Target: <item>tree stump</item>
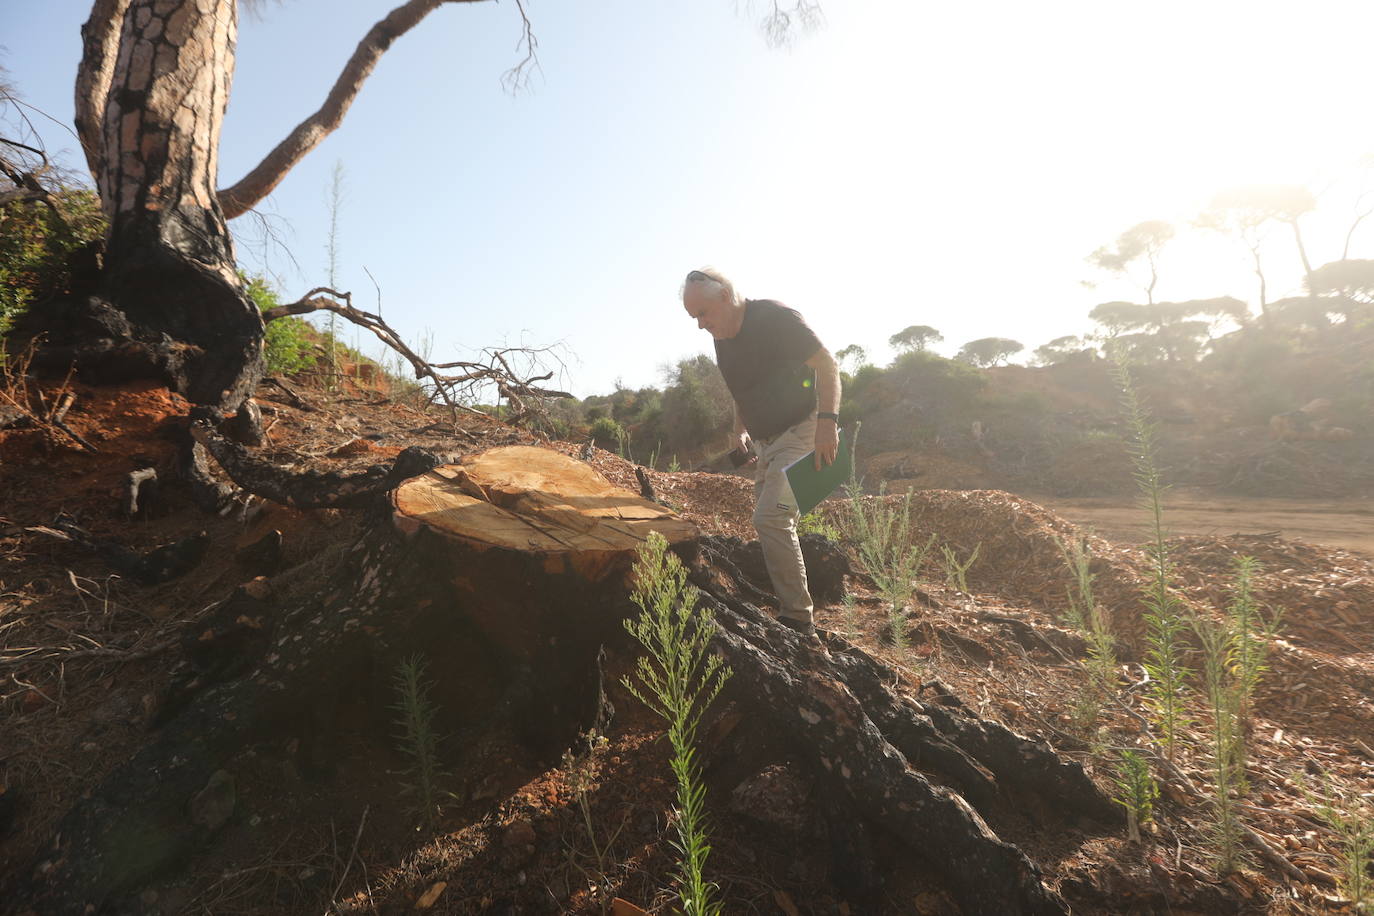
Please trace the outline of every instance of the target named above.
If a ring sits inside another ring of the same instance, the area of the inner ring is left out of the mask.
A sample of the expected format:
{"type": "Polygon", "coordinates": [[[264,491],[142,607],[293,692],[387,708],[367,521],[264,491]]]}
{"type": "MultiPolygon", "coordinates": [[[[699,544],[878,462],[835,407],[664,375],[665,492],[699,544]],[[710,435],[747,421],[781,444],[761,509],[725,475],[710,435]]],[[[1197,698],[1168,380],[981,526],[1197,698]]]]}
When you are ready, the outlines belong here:
{"type": "Polygon", "coordinates": [[[490,450],[454,464],[418,469],[367,510],[361,535],[350,547],[279,575],[280,593],[304,596],[283,606],[240,593],[241,607],[225,608],[221,628],[193,621],[178,687],[151,742],[75,805],[62,822],[51,851],[13,895],[18,907],[57,913],[114,907],[212,841],[219,822],[187,816],[190,800],[233,772],[235,754],[263,741],[298,747],[297,765],[305,772],[328,773],[334,736],[363,699],[378,732],[388,730],[388,681],[398,659],[420,652],[435,662],[435,702],[479,721],[502,720],[551,764],[605,713],[599,658],[606,645],[637,655],[621,622],[636,610],[628,598],[633,552],[653,530],[662,534],[689,566],[717,620],[714,644],[736,673],[724,698],[750,724],[706,752],[741,758],[765,731],[778,739],[812,780],[829,790],[827,817],[848,848],[862,851],[870,832],[927,863],[967,913],[1033,914],[1066,912],[1062,900],[1042,884],[1038,868],[1018,848],[997,837],[980,812],[1040,811],[1047,827],[1120,816],[1076,764],[1065,763],[1049,748],[976,716],[957,703],[924,703],[892,691],[893,673],[853,646],[809,643],[740,598],[727,548],[662,507],[612,485],[585,464],[546,449],[517,446],[490,450]],[[446,688],[445,675],[456,669],[485,679],[479,694],[446,688]]]}
{"type": "Polygon", "coordinates": [[[392,495],[396,526],[409,536],[423,530],[451,540],[456,554],[505,551],[540,560],[548,574],[571,573],[589,581],[602,581],[644,541],[650,531],[658,531],[673,545],[696,539],[696,528],[667,509],[608,482],[590,466],[545,448],[511,446],[488,451],[458,465],[441,467],[401,484],[392,495]]]}

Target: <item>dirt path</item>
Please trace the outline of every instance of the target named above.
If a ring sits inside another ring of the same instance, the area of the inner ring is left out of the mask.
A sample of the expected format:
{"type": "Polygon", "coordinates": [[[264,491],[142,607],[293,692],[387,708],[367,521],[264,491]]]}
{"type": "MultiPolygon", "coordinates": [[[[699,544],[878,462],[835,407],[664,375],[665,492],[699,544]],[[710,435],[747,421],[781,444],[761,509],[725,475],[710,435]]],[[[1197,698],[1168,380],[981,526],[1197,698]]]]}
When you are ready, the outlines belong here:
{"type": "MultiPolygon", "coordinates": [[[[1165,497],[1165,526],[1171,534],[1223,535],[1278,532],[1283,538],[1359,551],[1374,558],[1374,498],[1327,501],[1233,497],[1219,498],[1210,494],[1176,490],[1165,497]]],[[[1147,537],[1147,518],[1132,500],[1115,497],[1066,499],[1032,497],[1040,504],[1073,522],[1091,527],[1110,539],[1138,543],[1147,537]]]]}

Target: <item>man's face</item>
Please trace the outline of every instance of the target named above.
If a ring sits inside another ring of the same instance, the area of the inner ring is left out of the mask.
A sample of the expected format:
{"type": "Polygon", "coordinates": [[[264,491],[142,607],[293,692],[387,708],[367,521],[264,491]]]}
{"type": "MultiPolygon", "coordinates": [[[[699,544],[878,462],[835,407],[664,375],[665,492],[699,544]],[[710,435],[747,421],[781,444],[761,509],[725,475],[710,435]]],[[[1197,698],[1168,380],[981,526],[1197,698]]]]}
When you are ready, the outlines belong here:
{"type": "Polygon", "coordinates": [[[722,291],[709,284],[690,283],[686,286],[683,297],[684,307],[690,317],[696,320],[699,328],[708,331],[715,339],[727,339],[734,330],[733,311],[722,291]]]}

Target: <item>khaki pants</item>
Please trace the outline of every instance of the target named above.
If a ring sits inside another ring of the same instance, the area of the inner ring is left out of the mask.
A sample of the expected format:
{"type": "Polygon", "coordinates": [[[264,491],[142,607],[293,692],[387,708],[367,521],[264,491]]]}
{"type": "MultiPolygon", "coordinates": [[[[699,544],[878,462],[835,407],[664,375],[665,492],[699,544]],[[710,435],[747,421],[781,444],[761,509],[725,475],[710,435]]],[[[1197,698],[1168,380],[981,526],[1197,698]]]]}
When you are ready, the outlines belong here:
{"type": "Polygon", "coordinates": [[[754,441],[754,449],[759,454],[755,482],[756,507],[752,519],[759,536],[767,568],[779,603],[781,617],[812,622],[813,606],[796,528],[799,515],[795,498],[783,469],[814,450],[817,419],[814,413],[768,442],[754,441]]]}

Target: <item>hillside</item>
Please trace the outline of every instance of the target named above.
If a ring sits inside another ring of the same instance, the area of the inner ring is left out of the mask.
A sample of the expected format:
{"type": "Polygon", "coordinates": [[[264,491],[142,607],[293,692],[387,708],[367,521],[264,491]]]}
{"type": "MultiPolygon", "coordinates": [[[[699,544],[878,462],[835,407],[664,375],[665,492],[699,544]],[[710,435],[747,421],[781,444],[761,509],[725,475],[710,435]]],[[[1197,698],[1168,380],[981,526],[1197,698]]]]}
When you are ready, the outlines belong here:
{"type": "MultiPolygon", "coordinates": [[[[185,403],[152,384],[100,389],[76,385],[66,425],[96,450],[53,428],[1,430],[0,617],[5,735],[0,745],[0,883],[11,888],[65,866],[43,852],[65,811],[128,758],[207,677],[200,646],[214,651],[217,678],[230,677],[264,651],[253,617],[224,618],[225,603],[248,590],[269,617],[301,596],[330,589],[333,564],[372,524],[365,512],[297,509],[244,497],[216,516],[195,510],[171,471],[185,403]],[[204,532],[200,556],[182,576],[140,586],[109,545],[143,551],[204,532]],[[123,480],[138,467],[155,467],[165,483],[160,504],[132,519],[121,512],[123,480]],[[83,547],[62,525],[77,524],[90,538],[83,547]]],[[[615,895],[660,913],[672,905],[672,786],[659,726],[618,683],[636,657],[630,644],[607,645],[602,681],[616,713],[596,736],[574,744],[562,758],[534,748],[489,684],[479,646],[453,644],[431,661],[448,795],[434,830],[424,830],[401,787],[406,761],[390,725],[368,710],[386,697],[343,696],[330,719],[246,743],[224,767],[233,777],[210,843],[128,891],[116,912],[295,913],[299,912],[604,913],[615,895]]],[[[1076,818],[1068,826],[1033,805],[989,806],[990,827],[1040,866],[1045,884],[1081,913],[1324,913],[1352,911],[1337,895],[1340,841],[1312,793],[1374,789],[1374,559],[1367,555],[1263,535],[1172,538],[1177,599],[1206,618],[1228,603],[1229,563],[1240,554],[1256,557],[1255,597],[1284,615],[1250,720],[1249,792],[1239,811],[1248,833],[1242,868],[1221,878],[1214,863],[1204,728],[1191,726],[1177,764],[1163,765],[1156,819],[1134,843],[1119,824],[1076,818]]],[[[828,659],[869,659],[891,667],[898,693],[976,715],[1042,742],[1109,790],[1114,766],[1103,744],[1144,748],[1141,589],[1150,559],[1132,544],[1089,538],[1098,595],[1119,641],[1118,689],[1089,728],[1083,723],[1085,637],[1064,622],[1067,573],[1058,543],[1077,534],[1073,525],[1027,498],[995,489],[921,489],[910,499],[911,537],[977,556],[964,587],[928,552],[905,622],[905,645],[892,645],[889,611],[865,576],[849,576],[852,603],[834,599],[817,608],[828,659]]],[[[880,833],[843,842],[829,791],[768,728],[739,728],[741,706],[727,694],[711,716],[705,753],[714,851],[710,868],[731,913],[958,913],[949,882],[880,833]]],[[[396,403],[377,380],[335,392],[301,386],[297,403],[269,385],[259,389],[270,435],[260,454],[293,470],[340,471],[379,463],[415,444],[453,456],[519,443],[584,459],[613,483],[638,491],[634,465],[605,450],[546,439],[470,413],[459,420],[396,403]]],[[[704,472],[648,471],[656,495],[709,537],[750,539],[750,485],[741,477],[704,472]]],[[[759,573],[741,559],[728,590],[759,602],[759,573]]],[[[1081,412],[1109,411],[1110,394],[1081,393],[1081,412]]],[[[895,484],[946,480],[934,472],[890,479],[895,484]]],[[[993,374],[1009,384],[1038,376],[1027,370],[993,374]]],[[[388,672],[359,674],[385,692],[388,672]]],[[[832,502],[824,516],[841,520],[845,506],[832,502]]],[[[57,383],[39,385],[52,402],[57,383]]]]}

